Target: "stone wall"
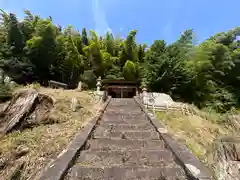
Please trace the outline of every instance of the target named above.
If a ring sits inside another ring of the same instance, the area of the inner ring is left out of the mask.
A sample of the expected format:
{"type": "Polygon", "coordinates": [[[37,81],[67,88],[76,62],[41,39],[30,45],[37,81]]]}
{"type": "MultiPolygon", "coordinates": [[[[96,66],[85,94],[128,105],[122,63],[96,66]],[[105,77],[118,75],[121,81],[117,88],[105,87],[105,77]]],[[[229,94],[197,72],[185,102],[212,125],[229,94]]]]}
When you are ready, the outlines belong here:
{"type": "Polygon", "coordinates": [[[146,106],[154,106],[154,108],[159,109],[177,109],[181,110],[182,108],[186,108],[187,105],[183,103],[173,101],[173,99],[168,95],[164,93],[148,92],[143,92],[143,93],[139,95],[142,100],[143,104],[146,106]]]}

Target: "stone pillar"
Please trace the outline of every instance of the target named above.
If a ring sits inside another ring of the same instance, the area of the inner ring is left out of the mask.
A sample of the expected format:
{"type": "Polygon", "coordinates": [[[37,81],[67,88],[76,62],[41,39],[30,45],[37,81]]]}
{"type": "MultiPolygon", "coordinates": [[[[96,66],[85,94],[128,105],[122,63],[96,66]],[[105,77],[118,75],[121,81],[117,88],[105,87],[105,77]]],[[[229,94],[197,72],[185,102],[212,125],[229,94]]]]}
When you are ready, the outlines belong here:
{"type": "Polygon", "coordinates": [[[101,78],[100,76],[97,80],[97,85],[96,83],[97,89],[97,94],[100,94],[101,82],[101,78]]]}
{"type": "Polygon", "coordinates": [[[139,96],[138,89],[139,88],[135,88],[135,89],[136,94],[135,92],[136,96],[139,96]]]}
{"type": "Polygon", "coordinates": [[[96,85],[97,87],[96,94],[99,100],[101,100],[102,96],[101,98],[102,95],[101,92],[100,88],[101,90],[102,81],[101,83],[101,78],[100,76],[97,80],[97,84],[96,85]]]}
{"type": "Polygon", "coordinates": [[[143,102],[143,103],[147,108],[147,90],[146,86],[143,86],[142,90],[142,94],[143,98],[142,96],[143,102]]]}
{"type": "Polygon", "coordinates": [[[77,89],[78,91],[82,91],[82,83],[83,82],[79,81],[77,89]]]}
{"type": "Polygon", "coordinates": [[[77,101],[76,97],[73,97],[71,103],[71,109],[74,113],[76,110],[77,105],[77,101]]]}

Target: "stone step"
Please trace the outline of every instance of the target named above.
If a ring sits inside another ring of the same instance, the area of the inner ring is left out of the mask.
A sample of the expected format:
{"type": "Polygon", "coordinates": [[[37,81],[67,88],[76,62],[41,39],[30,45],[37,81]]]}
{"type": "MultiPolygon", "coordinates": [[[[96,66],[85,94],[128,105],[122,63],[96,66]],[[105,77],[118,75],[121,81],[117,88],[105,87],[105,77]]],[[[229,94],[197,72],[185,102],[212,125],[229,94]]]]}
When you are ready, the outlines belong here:
{"type": "Polygon", "coordinates": [[[125,132],[123,129],[122,131],[116,130],[114,131],[110,129],[111,130],[105,130],[99,127],[98,126],[93,134],[93,138],[97,139],[104,138],[113,138],[130,139],[147,139],[158,140],[159,138],[159,134],[155,131],[129,131],[125,132]]]}
{"type": "Polygon", "coordinates": [[[130,114],[126,113],[107,113],[107,112],[103,114],[103,118],[109,119],[113,118],[124,119],[122,118],[129,119],[147,119],[147,116],[143,114],[140,114],[132,115],[129,113],[130,114]]]}
{"type": "Polygon", "coordinates": [[[125,114],[133,113],[135,115],[139,114],[143,114],[143,111],[141,111],[140,107],[131,107],[127,106],[123,105],[125,106],[117,106],[113,107],[112,105],[112,107],[108,107],[105,111],[105,112],[112,113],[127,113],[125,114]]]}
{"type": "Polygon", "coordinates": [[[85,166],[85,165],[94,167],[99,166],[97,167],[105,166],[103,167],[120,166],[133,166],[137,165],[138,166],[167,167],[171,168],[173,167],[177,167],[172,154],[170,151],[166,150],[142,150],[144,151],[136,150],[131,150],[129,151],[82,151],[79,158],[76,160],[76,164],[79,165],[85,166]]]}
{"type": "Polygon", "coordinates": [[[109,111],[105,111],[103,116],[111,116],[109,117],[114,116],[118,116],[116,117],[120,116],[131,117],[137,118],[135,117],[143,117],[143,118],[147,116],[141,112],[137,111],[137,113],[133,111],[128,111],[130,110],[126,111],[120,111],[114,110],[116,111],[111,111],[107,110],[109,111]]]}
{"type": "Polygon", "coordinates": [[[102,120],[103,123],[114,124],[124,124],[128,125],[132,124],[136,124],[140,125],[145,123],[145,124],[149,122],[146,120],[116,120],[112,119],[114,120],[102,120]]]}
{"type": "Polygon", "coordinates": [[[116,108],[120,107],[123,108],[127,108],[128,107],[132,109],[140,109],[140,107],[139,106],[135,104],[130,104],[132,105],[128,104],[109,104],[109,108],[110,107],[109,109],[116,108]]]}
{"type": "Polygon", "coordinates": [[[138,104],[135,102],[125,102],[127,101],[123,102],[116,102],[112,101],[111,103],[110,101],[110,105],[109,103],[110,107],[122,106],[135,107],[135,108],[138,107],[139,108],[138,104]]]}
{"type": "Polygon", "coordinates": [[[147,122],[135,124],[121,124],[104,122],[100,122],[99,126],[97,127],[105,130],[110,130],[110,129],[114,131],[118,130],[121,131],[126,131],[124,132],[139,130],[148,130],[155,131],[155,127],[154,129],[153,125],[146,121],[147,122]]]}
{"type": "Polygon", "coordinates": [[[141,118],[142,117],[138,118],[133,118],[133,119],[121,117],[118,118],[118,117],[113,118],[114,117],[109,118],[102,118],[101,122],[113,123],[118,122],[119,125],[119,122],[123,122],[123,124],[124,124],[128,123],[135,124],[136,121],[136,124],[145,123],[149,123],[151,122],[147,119],[141,118]]]}
{"type": "Polygon", "coordinates": [[[186,180],[185,172],[180,168],[162,168],[150,167],[152,168],[144,167],[112,167],[108,168],[100,167],[96,168],[83,166],[75,166],[72,170],[69,175],[70,177],[69,179],[75,180],[80,178],[82,180],[186,180]]]}
{"type": "Polygon", "coordinates": [[[93,139],[88,141],[86,145],[86,149],[90,149],[92,150],[96,149],[103,150],[138,150],[142,149],[155,150],[160,150],[165,148],[165,143],[161,140],[140,140],[122,139],[117,138],[115,139],[93,139]]]}
{"type": "Polygon", "coordinates": [[[139,116],[146,117],[146,116],[143,112],[139,111],[139,110],[135,112],[131,110],[130,111],[128,110],[121,111],[119,110],[113,110],[115,111],[111,110],[113,111],[106,110],[104,113],[104,115],[113,116],[120,116],[133,117],[137,117],[139,116]]]}
{"type": "Polygon", "coordinates": [[[150,123],[150,121],[146,119],[140,118],[142,117],[138,118],[130,119],[131,118],[113,117],[102,117],[102,118],[101,122],[120,124],[139,124],[146,123],[150,123]]]}
{"type": "Polygon", "coordinates": [[[108,105],[111,107],[122,106],[135,107],[135,108],[138,107],[139,108],[138,104],[136,102],[130,103],[132,102],[123,102],[119,103],[115,102],[112,102],[108,105]]]}
{"type": "Polygon", "coordinates": [[[120,115],[115,114],[113,115],[105,114],[101,117],[104,119],[119,119],[117,120],[124,119],[130,119],[128,120],[136,119],[140,119],[144,120],[148,118],[144,115],[139,115],[133,116],[135,115],[130,116],[132,115],[122,114],[118,114],[120,115]]]}

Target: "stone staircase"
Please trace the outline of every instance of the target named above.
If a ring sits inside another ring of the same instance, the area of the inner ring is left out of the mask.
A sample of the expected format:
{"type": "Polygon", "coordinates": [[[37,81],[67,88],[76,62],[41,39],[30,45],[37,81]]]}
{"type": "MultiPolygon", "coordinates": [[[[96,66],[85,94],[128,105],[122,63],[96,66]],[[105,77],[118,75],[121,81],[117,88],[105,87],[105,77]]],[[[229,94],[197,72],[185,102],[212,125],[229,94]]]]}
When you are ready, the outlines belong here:
{"type": "Polygon", "coordinates": [[[96,126],[85,146],[75,161],[74,165],[69,170],[64,179],[80,180],[182,180],[189,179],[184,170],[177,162],[171,150],[168,149],[164,141],[150,121],[146,116],[134,99],[112,99],[110,102],[101,119],[96,126]]]}

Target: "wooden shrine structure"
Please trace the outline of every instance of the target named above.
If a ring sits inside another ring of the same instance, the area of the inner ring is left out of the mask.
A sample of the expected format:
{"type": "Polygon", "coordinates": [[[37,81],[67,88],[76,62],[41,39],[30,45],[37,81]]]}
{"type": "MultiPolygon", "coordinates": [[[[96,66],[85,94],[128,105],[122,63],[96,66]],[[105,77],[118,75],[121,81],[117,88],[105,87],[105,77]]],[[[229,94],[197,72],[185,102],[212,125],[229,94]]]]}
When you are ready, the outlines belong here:
{"type": "Polygon", "coordinates": [[[107,92],[107,94],[113,98],[131,98],[135,96],[139,93],[139,84],[141,84],[137,81],[129,81],[122,79],[112,80],[108,79],[104,79],[102,82],[102,90],[106,92],[107,92]]]}

